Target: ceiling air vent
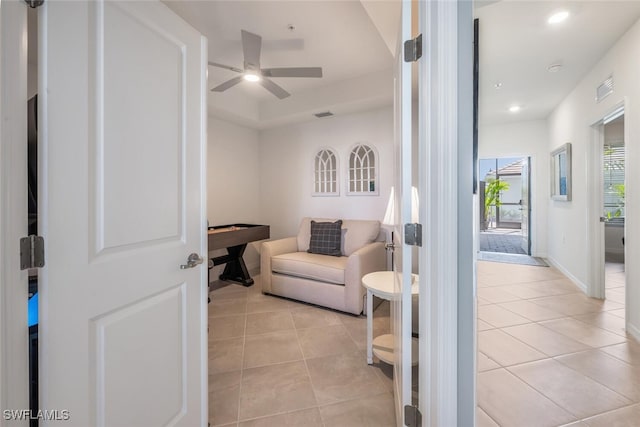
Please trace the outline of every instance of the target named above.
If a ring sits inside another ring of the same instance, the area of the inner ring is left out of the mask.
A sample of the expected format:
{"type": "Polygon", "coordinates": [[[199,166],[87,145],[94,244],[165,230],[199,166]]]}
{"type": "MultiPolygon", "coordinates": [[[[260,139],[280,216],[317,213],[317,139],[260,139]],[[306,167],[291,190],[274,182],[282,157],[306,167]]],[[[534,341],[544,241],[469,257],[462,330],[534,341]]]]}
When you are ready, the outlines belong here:
{"type": "Polygon", "coordinates": [[[613,92],[613,78],[614,77],[610,76],[599,85],[596,90],[596,102],[600,102],[609,95],[613,92]]]}
{"type": "Polygon", "coordinates": [[[329,111],[324,111],[326,112],[317,113],[313,114],[318,118],[330,117],[334,115],[333,113],[329,111]]]}

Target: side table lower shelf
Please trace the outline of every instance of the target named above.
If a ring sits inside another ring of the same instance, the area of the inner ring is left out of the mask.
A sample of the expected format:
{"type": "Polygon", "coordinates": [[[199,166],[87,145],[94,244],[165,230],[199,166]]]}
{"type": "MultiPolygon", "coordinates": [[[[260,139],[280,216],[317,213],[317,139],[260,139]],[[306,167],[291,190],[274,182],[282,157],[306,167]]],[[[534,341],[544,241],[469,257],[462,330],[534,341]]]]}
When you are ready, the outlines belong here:
{"type": "MultiPolygon", "coordinates": [[[[393,352],[394,339],[392,334],[384,334],[373,339],[372,346],[373,355],[385,363],[393,365],[394,363],[394,350],[393,352]]],[[[417,338],[412,338],[412,344],[411,348],[412,356],[412,366],[416,366],[418,363],[418,353],[419,343],[417,338]]]]}

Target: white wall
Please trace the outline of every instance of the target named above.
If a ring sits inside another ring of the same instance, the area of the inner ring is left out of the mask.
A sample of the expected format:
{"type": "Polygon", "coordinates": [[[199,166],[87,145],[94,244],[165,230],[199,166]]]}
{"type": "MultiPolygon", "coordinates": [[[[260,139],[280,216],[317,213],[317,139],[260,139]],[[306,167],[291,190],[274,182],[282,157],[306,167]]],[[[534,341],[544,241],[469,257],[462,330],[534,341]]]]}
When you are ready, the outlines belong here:
{"type": "Polygon", "coordinates": [[[393,179],[393,111],[391,106],[366,112],[338,116],[262,131],[260,135],[260,220],[271,226],[272,239],[296,235],[302,217],[308,216],[350,219],[383,219],[393,179]],[[376,148],[378,153],[379,196],[346,196],[346,169],[350,150],[355,143],[366,143],[376,148]],[[313,161],[315,154],[322,147],[334,148],[339,158],[340,197],[312,197],[313,161]]]}
{"type": "MultiPolygon", "coordinates": [[[[582,283],[587,284],[589,263],[587,233],[588,185],[586,169],[588,146],[595,143],[590,127],[613,110],[616,105],[625,101],[627,165],[640,165],[640,151],[637,146],[640,135],[640,121],[628,118],[638,117],[640,113],[640,84],[638,78],[640,74],[640,23],[636,23],[586,76],[549,117],[549,129],[550,141],[547,149],[550,151],[566,142],[572,142],[573,158],[573,200],[569,202],[551,201],[549,209],[549,256],[560,266],[582,283]],[[597,104],[594,99],[595,88],[611,74],[614,78],[614,93],[597,104]]],[[[640,213],[640,183],[633,179],[626,179],[626,259],[631,260],[640,259],[640,225],[637,220],[640,213]]],[[[628,262],[626,267],[627,299],[627,324],[631,332],[640,339],[640,267],[639,263],[628,262]]]]}
{"type": "Polygon", "coordinates": [[[480,125],[479,130],[479,158],[512,157],[516,158],[531,156],[531,220],[532,256],[547,257],[547,212],[549,197],[549,159],[547,122],[543,120],[519,122],[500,125],[480,125]]]}
{"type": "MultiPolygon", "coordinates": [[[[210,225],[221,225],[237,223],[260,223],[260,216],[259,135],[258,131],[210,117],[208,121],[207,188],[207,215],[210,225]]],[[[258,244],[253,243],[248,245],[244,255],[244,259],[248,269],[257,268],[259,264],[258,244]]],[[[216,266],[211,272],[211,281],[216,280],[224,266],[216,266]]],[[[219,255],[226,254],[225,250],[213,251],[210,255],[219,255]]]]}

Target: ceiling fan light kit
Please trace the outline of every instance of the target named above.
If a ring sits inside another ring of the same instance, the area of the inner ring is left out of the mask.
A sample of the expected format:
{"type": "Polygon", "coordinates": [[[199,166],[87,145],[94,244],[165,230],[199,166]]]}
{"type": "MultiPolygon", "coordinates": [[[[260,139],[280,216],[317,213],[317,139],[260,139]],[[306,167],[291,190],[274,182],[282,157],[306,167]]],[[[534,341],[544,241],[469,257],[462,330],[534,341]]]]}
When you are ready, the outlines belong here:
{"type": "Polygon", "coordinates": [[[244,59],[244,69],[230,66],[209,61],[209,65],[216,67],[225,69],[242,74],[241,76],[235,77],[215,87],[211,90],[215,92],[222,92],[238,84],[244,80],[258,83],[275,96],[282,100],[291,94],[268,78],[271,77],[278,78],[282,77],[317,78],[322,78],[322,67],[316,67],[260,68],[260,58],[262,43],[262,38],[258,35],[249,32],[245,30],[241,30],[242,43],[244,59]]]}
{"type": "Polygon", "coordinates": [[[260,76],[254,73],[245,73],[243,76],[244,79],[250,82],[258,82],[261,78],[260,76]]]}

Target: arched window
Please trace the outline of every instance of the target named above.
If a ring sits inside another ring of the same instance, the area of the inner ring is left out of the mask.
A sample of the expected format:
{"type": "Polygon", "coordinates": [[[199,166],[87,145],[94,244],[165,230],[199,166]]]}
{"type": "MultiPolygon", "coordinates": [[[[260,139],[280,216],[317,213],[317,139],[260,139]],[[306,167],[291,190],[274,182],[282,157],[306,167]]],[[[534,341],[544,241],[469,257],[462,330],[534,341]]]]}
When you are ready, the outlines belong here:
{"type": "Polygon", "coordinates": [[[373,148],[364,144],[357,144],[351,151],[349,158],[348,194],[370,195],[374,194],[378,195],[377,172],[377,163],[376,154],[373,148]]]}
{"type": "Polygon", "coordinates": [[[314,159],[314,195],[327,196],[339,195],[338,182],[338,164],[337,157],[332,149],[321,149],[316,155],[314,159]]]}

